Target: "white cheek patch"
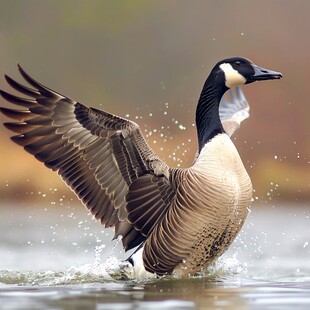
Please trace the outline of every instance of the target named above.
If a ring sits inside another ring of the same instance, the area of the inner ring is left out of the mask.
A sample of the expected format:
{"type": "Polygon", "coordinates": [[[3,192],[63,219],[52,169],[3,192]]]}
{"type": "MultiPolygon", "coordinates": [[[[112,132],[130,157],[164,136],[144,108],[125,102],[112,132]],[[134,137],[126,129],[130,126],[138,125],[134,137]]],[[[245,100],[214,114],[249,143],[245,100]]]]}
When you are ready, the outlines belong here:
{"type": "Polygon", "coordinates": [[[231,88],[237,86],[239,86],[245,84],[246,80],[243,76],[228,63],[224,63],[220,65],[220,69],[224,72],[225,76],[225,83],[226,87],[231,88]]]}

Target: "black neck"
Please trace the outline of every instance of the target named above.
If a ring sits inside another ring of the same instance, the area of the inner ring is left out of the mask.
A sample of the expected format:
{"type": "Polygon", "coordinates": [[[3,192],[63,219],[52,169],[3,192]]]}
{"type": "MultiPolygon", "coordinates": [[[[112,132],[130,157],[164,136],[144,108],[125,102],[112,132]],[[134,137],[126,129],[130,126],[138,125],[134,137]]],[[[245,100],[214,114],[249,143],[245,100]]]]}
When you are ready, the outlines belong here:
{"type": "Polygon", "coordinates": [[[219,107],[220,101],[222,97],[227,89],[226,86],[218,87],[214,81],[214,76],[210,75],[205,83],[198,102],[196,113],[196,122],[198,138],[199,148],[199,153],[204,145],[210,140],[218,134],[225,132],[221,123],[219,115],[219,107]]]}

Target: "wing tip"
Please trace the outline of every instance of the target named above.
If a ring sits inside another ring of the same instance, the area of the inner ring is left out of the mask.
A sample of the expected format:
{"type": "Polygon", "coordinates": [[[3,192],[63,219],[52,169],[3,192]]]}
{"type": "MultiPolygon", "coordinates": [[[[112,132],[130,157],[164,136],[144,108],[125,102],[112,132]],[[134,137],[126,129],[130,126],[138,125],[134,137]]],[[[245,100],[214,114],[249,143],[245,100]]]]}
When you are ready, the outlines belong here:
{"type": "Polygon", "coordinates": [[[18,62],[17,65],[18,70],[25,80],[31,84],[33,84],[33,80],[26,72],[18,62]]]}
{"type": "Polygon", "coordinates": [[[24,135],[16,135],[9,138],[15,143],[23,147],[25,147],[26,143],[27,145],[27,141],[28,140],[24,139],[24,135]]]}
{"type": "Polygon", "coordinates": [[[20,64],[18,63],[16,64],[19,71],[24,71],[24,70],[20,64]]]}

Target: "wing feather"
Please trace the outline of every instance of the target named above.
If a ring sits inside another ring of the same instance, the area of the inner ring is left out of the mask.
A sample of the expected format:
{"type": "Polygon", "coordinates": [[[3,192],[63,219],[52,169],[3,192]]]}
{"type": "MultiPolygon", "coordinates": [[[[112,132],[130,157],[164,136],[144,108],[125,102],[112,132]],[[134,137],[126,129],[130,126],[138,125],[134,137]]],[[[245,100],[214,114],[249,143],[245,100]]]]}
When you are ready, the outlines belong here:
{"type": "Polygon", "coordinates": [[[230,136],[240,127],[241,122],[249,117],[249,112],[250,108],[248,102],[245,97],[240,87],[236,87],[236,90],[229,90],[227,95],[223,97],[220,103],[219,110],[220,117],[224,128],[227,134],[230,136]]]}
{"type": "Polygon", "coordinates": [[[1,96],[7,101],[23,108],[23,110],[17,110],[9,108],[1,108],[0,111],[15,121],[5,123],[6,128],[18,134],[11,138],[49,168],[57,172],[65,182],[75,193],[91,213],[107,227],[115,227],[115,236],[122,235],[123,244],[126,250],[130,249],[140,244],[151,231],[156,223],[165,212],[173,198],[173,189],[169,182],[169,167],[157,157],[153,150],[149,147],[136,123],[106,112],[93,108],[89,108],[42,85],[29,76],[22,68],[18,66],[21,75],[33,88],[25,86],[5,75],[6,80],[11,87],[20,93],[31,98],[23,98],[0,90],[1,96]],[[131,200],[139,191],[140,185],[143,193],[149,193],[136,201],[131,200]]]}

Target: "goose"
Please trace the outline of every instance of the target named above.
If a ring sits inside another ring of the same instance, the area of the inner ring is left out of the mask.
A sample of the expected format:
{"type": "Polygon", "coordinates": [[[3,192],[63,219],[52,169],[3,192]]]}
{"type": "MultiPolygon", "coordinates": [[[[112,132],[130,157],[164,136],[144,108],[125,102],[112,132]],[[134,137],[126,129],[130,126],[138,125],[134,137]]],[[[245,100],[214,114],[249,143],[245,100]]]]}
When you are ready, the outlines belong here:
{"type": "Polygon", "coordinates": [[[218,62],[211,71],[204,84],[196,109],[196,123],[198,142],[198,151],[194,162],[190,168],[172,168],[159,158],[146,141],[139,126],[134,122],[98,109],[88,107],[57,92],[37,82],[18,65],[19,72],[29,85],[25,86],[5,75],[8,84],[24,96],[19,97],[1,90],[1,96],[7,101],[23,108],[19,109],[1,107],[1,112],[15,121],[3,123],[5,127],[16,133],[11,139],[60,176],[97,220],[107,227],[114,227],[115,233],[114,238],[120,237],[125,251],[133,249],[133,253],[126,262],[132,269],[136,277],[153,275],[157,276],[174,275],[185,277],[194,275],[206,268],[220,256],[230,245],[240,230],[246,218],[252,200],[252,182],[230,137],[248,115],[248,104],[239,86],[257,81],[279,79],[283,76],[280,72],[265,69],[242,57],[231,57],[218,62]],[[231,93],[231,100],[222,101],[220,109],[220,103],[225,92],[237,87],[236,94],[231,93]]]}

